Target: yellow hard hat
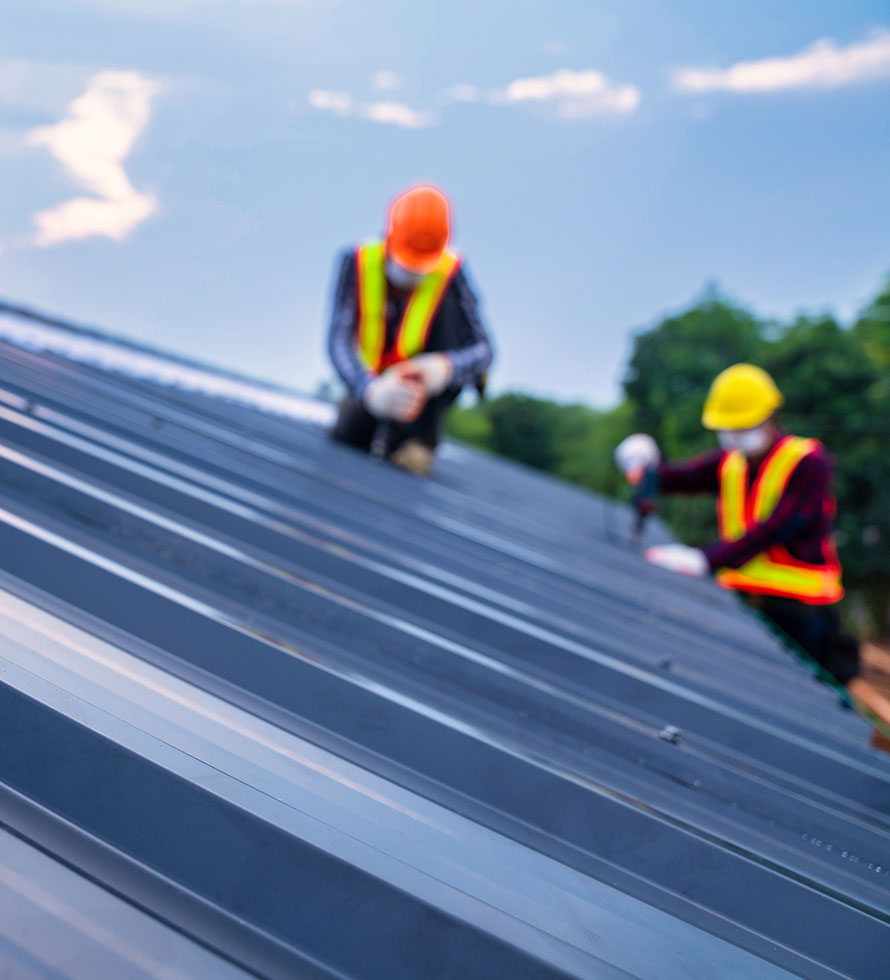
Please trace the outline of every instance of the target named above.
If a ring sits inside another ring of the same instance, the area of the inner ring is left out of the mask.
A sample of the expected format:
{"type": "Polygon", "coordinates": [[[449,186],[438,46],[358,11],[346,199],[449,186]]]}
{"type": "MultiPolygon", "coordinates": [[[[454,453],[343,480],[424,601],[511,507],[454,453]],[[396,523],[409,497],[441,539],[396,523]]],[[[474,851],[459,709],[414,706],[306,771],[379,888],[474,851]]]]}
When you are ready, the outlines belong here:
{"type": "Polygon", "coordinates": [[[705,403],[702,419],[704,427],[714,430],[731,430],[752,428],[766,421],[784,402],[784,398],[770,375],[759,367],[740,362],[724,370],[713,382],[705,403]]]}

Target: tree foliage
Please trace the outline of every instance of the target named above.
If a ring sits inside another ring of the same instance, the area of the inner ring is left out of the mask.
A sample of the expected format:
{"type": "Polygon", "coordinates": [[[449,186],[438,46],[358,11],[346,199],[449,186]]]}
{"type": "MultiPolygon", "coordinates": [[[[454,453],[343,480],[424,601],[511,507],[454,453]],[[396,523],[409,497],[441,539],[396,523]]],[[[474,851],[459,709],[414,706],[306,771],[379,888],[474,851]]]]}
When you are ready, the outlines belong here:
{"type": "Polygon", "coordinates": [[[624,382],[625,395],[634,406],[636,423],[640,428],[656,436],[666,455],[671,456],[710,448],[714,441],[702,428],[700,419],[702,394],[717,374],[731,364],[755,359],[762,340],[762,325],[749,314],[711,295],[682,315],[667,318],[653,329],[639,334],[635,339],[624,382]]]}
{"type": "Polygon", "coordinates": [[[634,418],[631,405],[625,403],[612,410],[603,412],[584,405],[573,404],[565,405],[519,393],[508,393],[471,408],[458,406],[449,414],[447,426],[450,436],[480,448],[554,474],[570,482],[613,496],[621,496],[625,482],[613,465],[612,455],[615,445],[633,431],[634,418]]]}

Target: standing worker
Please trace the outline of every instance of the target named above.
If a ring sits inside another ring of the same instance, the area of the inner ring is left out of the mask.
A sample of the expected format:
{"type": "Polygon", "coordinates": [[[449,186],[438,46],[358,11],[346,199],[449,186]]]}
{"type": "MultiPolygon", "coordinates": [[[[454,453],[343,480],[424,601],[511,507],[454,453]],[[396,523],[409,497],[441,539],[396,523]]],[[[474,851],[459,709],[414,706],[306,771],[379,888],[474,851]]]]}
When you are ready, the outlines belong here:
{"type": "Polygon", "coordinates": [[[420,184],[397,196],[389,209],[385,239],[369,241],[345,252],[340,261],[328,339],[329,357],[347,389],[331,438],[377,455],[421,476],[431,471],[445,413],[465,385],[475,383],[480,389],[492,356],[491,346],[479,314],[478,304],[458,256],[448,248],[450,233],[450,208],[446,196],[434,186],[420,184]]]}
{"type": "Polygon", "coordinates": [[[720,448],[683,462],[663,462],[654,439],[641,433],[626,438],[615,451],[616,462],[633,485],[654,485],[661,494],[717,493],[719,540],[701,550],[677,544],[648,548],[646,560],[676,572],[699,577],[713,571],[722,587],[735,590],[844,685],[857,675],[859,667],[858,643],[842,632],[836,606],[843,596],[840,565],[833,541],[834,496],[832,460],[821,442],[785,433],[776,413],[785,400],[771,377],[763,370],[750,364],[737,364],[723,371],[713,382],[704,407],[702,424],[717,433],[720,448]]]}

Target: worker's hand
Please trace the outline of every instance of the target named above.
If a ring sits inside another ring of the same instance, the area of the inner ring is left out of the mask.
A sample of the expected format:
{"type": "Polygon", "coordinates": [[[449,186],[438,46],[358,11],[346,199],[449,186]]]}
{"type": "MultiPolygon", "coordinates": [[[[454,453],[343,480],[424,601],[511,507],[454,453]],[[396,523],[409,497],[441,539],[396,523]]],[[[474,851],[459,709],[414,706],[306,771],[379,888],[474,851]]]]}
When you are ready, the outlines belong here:
{"type": "Polygon", "coordinates": [[[448,386],[453,376],[453,364],[448,354],[437,352],[418,354],[405,363],[415,370],[423,379],[429,397],[434,397],[442,393],[448,386]]]}
{"type": "Polygon", "coordinates": [[[680,544],[670,544],[651,547],[646,550],[645,555],[646,560],[671,571],[693,577],[703,577],[709,572],[709,563],[703,551],[680,544]]]}
{"type": "Polygon", "coordinates": [[[625,475],[629,483],[636,485],[641,481],[647,468],[658,464],[662,456],[655,441],[651,436],[641,433],[636,433],[624,439],[616,448],[614,452],[614,459],[617,466],[625,475]]]}
{"type": "Polygon", "coordinates": [[[363,401],[366,408],[376,418],[394,420],[402,422],[413,422],[420,414],[427,401],[427,393],[425,384],[419,372],[411,371],[405,362],[392,366],[369,383],[364,392],[363,401]]]}

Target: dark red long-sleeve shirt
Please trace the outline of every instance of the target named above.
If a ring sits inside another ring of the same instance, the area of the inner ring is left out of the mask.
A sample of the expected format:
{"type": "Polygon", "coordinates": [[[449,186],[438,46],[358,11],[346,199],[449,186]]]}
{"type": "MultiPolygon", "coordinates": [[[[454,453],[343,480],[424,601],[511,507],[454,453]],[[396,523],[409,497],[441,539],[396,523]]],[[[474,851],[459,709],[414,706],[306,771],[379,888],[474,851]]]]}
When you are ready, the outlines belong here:
{"type": "MultiPolygon", "coordinates": [[[[712,569],[740,567],[775,544],[783,544],[796,559],[815,564],[826,564],[830,557],[824,553],[825,542],[831,538],[834,511],[833,482],[833,463],[826,449],[820,445],[818,449],[801,460],[789,479],[787,487],[769,518],[753,527],[739,539],[733,542],[716,541],[703,549],[712,569]]],[[[720,448],[682,462],[663,462],[658,468],[660,492],[664,494],[719,493],[719,468],[724,452],[720,448]]],[[[749,467],[748,486],[750,490],[763,460],[749,467]]]]}

